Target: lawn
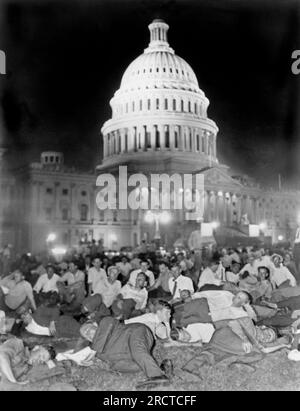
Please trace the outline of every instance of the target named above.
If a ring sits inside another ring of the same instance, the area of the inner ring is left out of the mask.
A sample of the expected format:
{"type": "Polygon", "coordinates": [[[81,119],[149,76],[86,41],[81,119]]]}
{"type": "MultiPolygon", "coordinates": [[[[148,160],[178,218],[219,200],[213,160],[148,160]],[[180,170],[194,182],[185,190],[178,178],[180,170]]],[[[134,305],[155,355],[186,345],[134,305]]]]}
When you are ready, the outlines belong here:
{"type": "MultiPolygon", "coordinates": [[[[201,391],[244,391],[253,390],[257,391],[264,390],[300,390],[300,363],[289,361],[287,357],[288,350],[285,349],[267,356],[259,362],[251,365],[235,365],[229,368],[227,359],[214,366],[202,366],[198,376],[182,371],[181,367],[196,354],[199,348],[183,347],[164,347],[160,345],[154,351],[155,358],[159,361],[164,358],[172,358],[175,369],[175,376],[170,386],[166,387],[157,387],[152,391],[188,391],[192,390],[201,391]]],[[[94,365],[87,368],[64,362],[64,375],[57,377],[53,377],[34,384],[23,386],[18,386],[7,384],[0,384],[0,390],[21,390],[29,391],[33,390],[46,391],[54,384],[65,383],[72,385],[77,391],[134,391],[136,383],[145,378],[142,373],[132,374],[121,374],[110,371],[107,365],[96,359],[94,365]]]]}

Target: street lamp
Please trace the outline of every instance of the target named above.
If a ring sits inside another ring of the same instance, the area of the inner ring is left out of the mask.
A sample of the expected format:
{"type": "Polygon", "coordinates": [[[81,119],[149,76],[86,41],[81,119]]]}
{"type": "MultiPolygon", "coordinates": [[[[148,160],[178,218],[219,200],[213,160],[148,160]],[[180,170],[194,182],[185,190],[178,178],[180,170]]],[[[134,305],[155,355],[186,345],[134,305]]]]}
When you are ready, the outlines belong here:
{"type": "Polygon", "coordinates": [[[259,227],[260,231],[264,231],[267,227],[267,224],[265,222],[261,222],[259,225],[259,227]]]}
{"type": "Polygon", "coordinates": [[[279,235],[278,237],[278,241],[283,241],[284,238],[283,235],[279,235]]]}
{"type": "Polygon", "coordinates": [[[213,230],[217,229],[219,227],[220,223],[216,221],[212,221],[214,222],[211,222],[211,226],[213,230]]]}
{"type": "Polygon", "coordinates": [[[161,237],[160,232],[160,223],[165,224],[169,223],[171,220],[171,214],[166,211],[159,212],[154,212],[150,210],[145,214],[145,222],[150,224],[154,222],[155,222],[155,231],[154,240],[160,241],[161,237]]]}
{"type": "Polygon", "coordinates": [[[47,240],[46,238],[47,243],[54,242],[56,239],[56,234],[54,233],[50,233],[47,238],[47,240]]]}

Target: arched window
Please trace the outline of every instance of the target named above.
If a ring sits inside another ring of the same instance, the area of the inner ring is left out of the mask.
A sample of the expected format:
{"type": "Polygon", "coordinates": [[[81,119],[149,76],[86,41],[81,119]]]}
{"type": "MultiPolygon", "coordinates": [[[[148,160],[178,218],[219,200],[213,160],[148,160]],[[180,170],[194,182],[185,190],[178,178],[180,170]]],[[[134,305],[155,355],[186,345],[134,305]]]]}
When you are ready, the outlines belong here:
{"type": "Polygon", "coordinates": [[[142,100],[140,100],[139,103],[139,108],[141,112],[142,110],[142,105],[143,107],[142,100]]]}
{"type": "Polygon", "coordinates": [[[198,114],[197,103],[195,103],[194,106],[194,111],[196,115],[198,114]]]}
{"type": "Polygon", "coordinates": [[[177,148],[178,148],[178,131],[179,130],[175,129],[174,136],[174,147],[177,148]]]}
{"type": "Polygon", "coordinates": [[[80,207],[80,221],[87,221],[88,219],[88,206],[86,204],[82,204],[80,207]]]}
{"type": "Polygon", "coordinates": [[[147,107],[149,111],[151,108],[151,101],[149,98],[147,101],[147,107]]]}
{"type": "Polygon", "coordinates": [[[165,147],[168,148],[170,147],[170,140],[169,127],[167,124],[165,127],[165,147]]]}
{"type": "Polygon", "coordinates": [[[156,102],[156,108],[158,111],[159,107],[159,100],[157,97],[156,102]]]}
{"type": "Polygon", "coordinates": [[[184,112],[184,102],[185,101],[181,100],[181,112],[184,112]]]}
{"type": "Polygon", "coordinates": [[[176,111],[176,101],[177,100],[173,99],[173,110],[176,111]]]}
{"type": "Polygon", "coordinates": [[[200,151],[200,137],[197,133],[196,139],[197,143],[197,151],[200,151]]]}
{"type": "Polygon", "coordinates": [[[165,110],[168,110],[168,99],[165,99],[165,110]]]}
{"type": "Polygon", "coordinates": [[[191,113],[191,103],[192,102],[188,101],[188,112],[191,113]]]}

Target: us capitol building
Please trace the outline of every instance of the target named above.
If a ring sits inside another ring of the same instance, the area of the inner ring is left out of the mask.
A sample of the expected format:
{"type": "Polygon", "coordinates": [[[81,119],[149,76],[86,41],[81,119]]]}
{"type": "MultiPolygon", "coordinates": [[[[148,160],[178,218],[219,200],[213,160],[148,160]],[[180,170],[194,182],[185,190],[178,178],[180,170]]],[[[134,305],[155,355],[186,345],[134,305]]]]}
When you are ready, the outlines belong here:
{"type": "Polygon", "coordinates": [[[190,233],[200,227],[199,222],[186,221],[182,210],[169,211],[169,221],[159,221],[159,210],[153,210],[152,221],[146,218],[147,212],[130,210],[99,210],[95,203],[98,190],[96,186],[97,175],[107,173],[118,175],[119,166],[127,166],[129,175],[133,173],[142,173],[148,176],[152,173],[174,175],[202,173],[204,177],[204,198],[205,206],[202,227],[218,223],[215,233],[223,238],[250,234],[245,227],[260,225],[260,235],[270,236],[273,241],[293,239],[300,209],[300,193],[295,191],[266,191],[248,177],[231,175],[229,167],[219,163],[217,156],[216,141],[219,130],[215,122],[207,116],[209,101],[199,86],[196,76],[189,64],[175,53],[167,41],[168,24],[161,20],[155,20],[149,25],[150,43],[144,52],[129,65],[122,78],[120,87],[111,98],[112,118],[105,122],[101,130],[103,138],[103,160],[94,173],[83,173],[65,166],[63,154],[55,152],[43,152],[40,161],[7,174],[5,164],[0,159],[1,174],[0,237],[1,245],[12,243],[18,251],[39,251],[44,249],[48,233],[56,233],[59,245],[76,246],[80,240],[86,241],[103,239],[104,245],[110,249],[118,249],[123,246],[135,246],[144,238],[147,242],[159,237],[164,244],[173,245],[176,239],[180,238],[187,243],[190,233]]]}

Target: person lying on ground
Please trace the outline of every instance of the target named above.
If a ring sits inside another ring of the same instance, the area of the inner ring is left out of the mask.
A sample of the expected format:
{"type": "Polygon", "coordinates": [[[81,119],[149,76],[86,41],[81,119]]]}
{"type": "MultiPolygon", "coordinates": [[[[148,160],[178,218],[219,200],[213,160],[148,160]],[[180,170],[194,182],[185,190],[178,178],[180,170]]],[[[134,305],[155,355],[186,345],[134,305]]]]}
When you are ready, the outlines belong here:
{"type": "Polygon", "coordinates": [[[170,340],[170,332],[171,330],[170,325],[171,311],[171,307],[168,303],[163,300],[158,300],[154,302],[153,309],[154,312],[150,312],[124,321],[125,324],[129,324],[138,323],[144,324],[150,328],[155,338],[159,337],[158,338],[162,340],[170,340]]]}
{"type": "Polygon", "coordinates": [[[95,295],[87,297],[83,300],[81,308],[81,312],[83,316],[82,319],[83,322],[89,321],[93,321],[97,323],[104,317],[107,316],[111,316],[111,311],[107,308],[105,304],[103,304],[102,298],[100,294],[95,294],[95,295]]]}
{"type": "Polygon", "coordinates": [[[125,325],[121,323],[113,317],[105,317],[100,322],[98,326],[93,323],[87,323],[82,326],[80,331],[83,338],[91,343],[92,350],[96,352],[99,359],[109,363],[111,370],[122,372],[134,372],[143,371],[147,378],[144,384],[164,384],[169,383],[169,379],[164,373],[151,354],[154,343],[154,337],[150,328],[144,324],[137,323],[125,325]]]}
{"type": "Polygon", "coordinates": [[[25,306],[32,309],[32,310],[36,310],[36,306],[31,285],[25,280],[25,276],[20,270],[16,270],[14,273],[0,282],[0,309],[7,313],[16,312],[20,307],[25,306]]]}
{"type": "Polygon", "coordinates": [[[55,359],[56,354],[52,347],[35,346],[32,350],[24,346],[22,339],[11,338],[0,345],[0,374],[4,380],[6,380],[12,383],[23,384],[27,382],[18,382],[18,379],[28,371],[30,365],[45,364],[55,359]]]}

